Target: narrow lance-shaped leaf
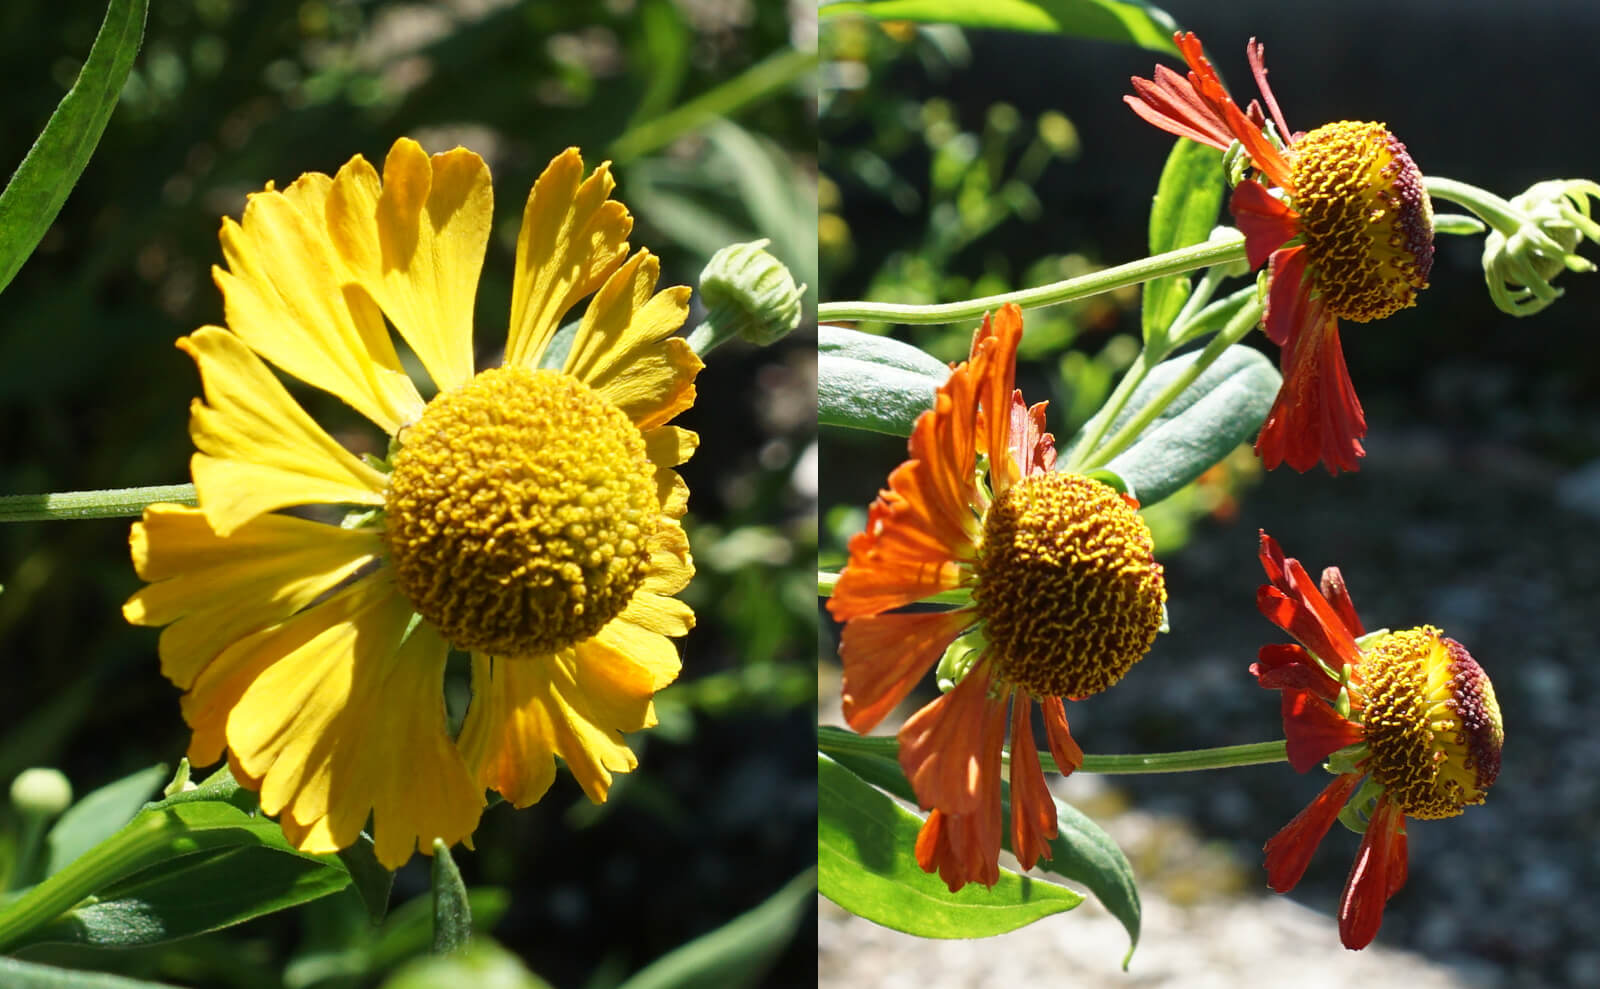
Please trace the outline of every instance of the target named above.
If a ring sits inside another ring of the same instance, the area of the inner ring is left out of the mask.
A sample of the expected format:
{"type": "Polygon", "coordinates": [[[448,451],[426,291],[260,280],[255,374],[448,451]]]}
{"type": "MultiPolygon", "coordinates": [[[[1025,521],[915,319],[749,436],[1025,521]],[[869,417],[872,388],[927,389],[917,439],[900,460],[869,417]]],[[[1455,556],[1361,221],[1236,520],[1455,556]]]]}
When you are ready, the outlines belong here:
{"type": "Polygon", "coordinates": [[[1170,14],[1143,0],[837,0],[821,4],[819,14],[823,18],[855,14],[886,20],[946,23],[967,27],[1001,29],[1035,33],[1057,33],[1075,37],[1124,43],[1178,56],[1172,39],[1177,27],[1170,14]]]}
{"type": "MultiPolygon", "coordinates": [[[[1133,443],[1106,466],[1124,479],[1145,506],[1159,502],[1202,474],[1241,443],[1253,439],[1269,411],[1281,384],[1281,376],[1266,357],[1252,348],[1237,345],[1230,347],[1145,428],[1133,443]]],[[[1123,413],[1110,426],[1111,435],[1190,369],[1199,354],[1190,353],[1159,364],[1135,391],[1123,413]]]]}
{"type": "Polygon", "coordinates": [[[931,938],[977,938],[1006,932],[1079,905],[1083,897],[1068,889],[1002,869],[998,883],[990,889],[973,883],[952,894],[938,876],[921,871],[912,851],[922,820],[832,758],[818,753],[818,879],[820,892],[848,911],[900,932],[931,938]]]}
{"type": "Polygon", "coordinates": [[[88,162],[108,122],[138,52],[146,16],[147,0],[111,0],[104,21],[74,86],[62,100],[0,197],[0,290],[7,286],[47,231],[88,162]]]}
{"type": "MultiPolygon", "coordinates": [[[[1149,245],[1152,256],[1205,241],[1216,224],[1225,187],[1221,151],[1180,137],[1166,160],[1152,206],[1149,230],[1149,245]]],[[[1171,275],[1149,281],[1143,287],[1141,319],[1144,339],[1151,348],[1163,353],[1166,336],[1189,294],[1190,282],[1188,275],[1171,275]]]]}

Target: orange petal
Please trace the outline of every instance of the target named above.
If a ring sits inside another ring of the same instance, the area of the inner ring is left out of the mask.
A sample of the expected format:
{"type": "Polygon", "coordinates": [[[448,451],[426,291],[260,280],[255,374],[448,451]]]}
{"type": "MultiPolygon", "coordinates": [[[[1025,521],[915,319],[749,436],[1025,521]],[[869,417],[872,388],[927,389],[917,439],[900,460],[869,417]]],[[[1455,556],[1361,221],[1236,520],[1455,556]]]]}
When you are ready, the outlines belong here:
{"type": "Polygon", "coordinates": [[[1017,347],[1023,331],[1021,309],[1014,304],[1007,304],[986,317],[975,335],[971,352],[972,373],[976,382],[980,411],[977,431],[977,451],[990,457],[989,470],[993,492],[999,494],[1021,479],[1023,466],[1030,458],[1026,452],[1019,455],[1012,449],[1011,430],[1017,347]]]}
{"type": "Polygon", "coordinates": [[[1083,751],[1070,734],[1062,700],[1058,697],[1048,697],[1039,701],[1046,729],[1049,748],[1062,776],[1069,775],[1081,767],[1083,760],[1083,751]]]}
{"type": "Polygon", "coordinates": [[[1054,802],[1046,784],[1033,737],[1030,716],[1031,702],[1024,694],[1014,697],[1011,721],[1011,831],[1012,849],[1024,869],[1032,869],[1041,854],[1046,860],[1053,857],[1047,841],[1057,836],[1057,817],[1054,802]]]}
{"type": "Polygon", "coordinates": [[[1006,707],[1004,701],[989,698],[991,676],[987,662],[979,661],[956,687],[914,714],[898,732],[901,766],[923,808],[940,808],[955,814],[969,813],[980,805],[980,794],[995,781],[1004,740],[1006,707]]]}
{"type": "Polygon", "coordinates": [[[867,733],[900,703],[954,639],[976,618],[970,610],[855,617],[845,624],[839,652],[843,663],[843,710],[847,722],[856,732],[867,733]]]}

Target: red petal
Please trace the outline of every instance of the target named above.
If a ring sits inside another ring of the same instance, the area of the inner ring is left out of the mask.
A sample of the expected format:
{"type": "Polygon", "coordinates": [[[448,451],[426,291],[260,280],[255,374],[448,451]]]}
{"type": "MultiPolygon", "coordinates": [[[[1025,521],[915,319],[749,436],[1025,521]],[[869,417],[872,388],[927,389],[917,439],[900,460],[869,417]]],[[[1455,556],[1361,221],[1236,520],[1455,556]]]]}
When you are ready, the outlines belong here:
{"type": "Polygon", "coordinates": [[[1252,37],[1247,44],[1247,58],[1257,85],[1278,129],[1280,137],[1287,142],[1293,136],[1288,126],[1267,81],[1267,72],[1264,62],[1264,45],[1252,37]]]}
{"type": "Polygon", "coordinates": [[[1277,542],[1263,531],[1260,535],[1259,557],[1270,584],[1258,589],[1258,608],[1264,616],[1292,635],[1334,669],[1359,663],[1359,654],[1352,632],[1341,615],[1322,595],[1298,560],[1286,557],[1277,542]]]}
{"type": "Polygon", "coordinates": [[[1046,729],[1049,748],[1062,776],[1069,775],[1081,767],[1083,760],[1082,749],[1071,736],[1065,715],[1063,700],[1058,697],[1048,697],[1039,701],[1046,729]]]}
{"type": "Polygon", "coordinates": [[[1245,180],[1238,185],[1230,198],[1229,208],[1239,228],[1246,238],[1247,257],[1252,270],[1259,268],[1271,254],[1299,234],[1299,214],[1281,200],[1271,195],[1264,186],[1254,180],[1245,180]]]}
{"type": "Polygon", "coordinates": [[[1030,715],[1032,703],[1024,694],[1014,697],[1011,721],[1011,800],[1012,850],[1024,869],[1031,869],[1041,855],[1047,859],[1053,857],[1047,842],[1058,834],[1055,805],[1045,781],[1033,735],[1030,715]]]}
{"type": "Polygon", "coordinates": [[[1261,688],[1277,690],[1292,689],[1309,691],[1330,702],[1337,698],[1338,686],[1322,669],[1313,662],[1303,647],[1291,644],[1268,644],[1259,650],[1258,661],[1250,665],[1250,672],[1255,675],[1261,688]]]}
{"type": "Polygon", "coordinates": [[[1311,691],[1289,688],[1282,692],[1282,712],[1289,762],[1296,771],[1303,773],[1317,766],[1331,753],[1362,741],[1365,737],[1361,726],[1347,720],[1311,691]]]}
{"type": "Polygon", "coordinates": [[[1302,876],[1315,850],[1360,782],[1362,774],[1352,773],[1339,776],[1322,791],[1314,800],[1271,839],[1265,845],[1265,866],[1268,873],[1269,887],[1280,893],[1287,892],[1295,886],[1302,876]]]}
{"type": "Polygon", "coordinates": [[[1380,927],[1385,903],[1404,883],[1406,844],[1401,830],[1404,826],[1404,814],[1392,800],[1380,798],[1371,819],[1344,889],[1339,912],[1341,942],[1349,949],[1358,950],[1370,944],[1380,927]]]}
{"type": "Polygon", "coordinates": [[[991,679],[987,661],[979,661],[956,687],[914,714],[899,731],[899,762],[922,807],[942,809],[951,814],[966,814],[979,807],[981,794],[987,789],[993,791],[998,804],[998,783],[1006,723],[1006,701],[988,697],[991,679]]]}
{"type": "Polygon", "coordinates": [[[878,724],[911,690],[954,639],[976,618],[970,609],[940,612],[878,615],[855,618],[845,624],[839,651],[843,666],[842,704],[846,721],[854,731],[865,733],[878,724]]]}
{"type": "Polygon", "coordinates": [[[1365,417],[1350,380],[1340,344],[1337,321],[1309,296],[1310,286],[1306,281],[1304,247],[1282,250],[1273,255],[1265,328],[1269,337],[1282,346],[1283,384],[1259,436],[1255,447],[1267,470],[1286,462],[1296,471],[1306,472],[1320,460],[1331,473],[1356,470],[1364,451],[1359,441],[1366,431],[1365,417]]]}
{"type": "Polygon", "coordinates": [[[1364,626],[1356,612],[1339,567],[1329,567],[1324,569],[1320,582],[1320,588],[1324,597],[1333,608],[1348,631],[1354,636],[1358,637],[1365,634],[1364,626]]]}

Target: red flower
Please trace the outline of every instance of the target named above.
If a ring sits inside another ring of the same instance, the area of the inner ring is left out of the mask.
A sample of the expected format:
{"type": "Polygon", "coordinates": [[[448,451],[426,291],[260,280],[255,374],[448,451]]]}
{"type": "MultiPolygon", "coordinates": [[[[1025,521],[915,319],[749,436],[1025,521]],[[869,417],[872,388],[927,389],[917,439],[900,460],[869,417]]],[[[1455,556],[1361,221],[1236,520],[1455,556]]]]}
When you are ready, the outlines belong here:
{"type": "Polygon", "coordinates": [[[1268,263],[1269,286],[1264,325],[1268,337],[1282,348],[1283,385],[1255,445],[1269,470],[1284,462],[1302,473],[1321,460],[1330,472],[1356,469],[1367,424],[1347,371],[1340,344],[1338,319],[1368,322],[1414,304],[1416,291],[1426,287],[1433,256],[1431,203],[1423,187],[1422,176],[1403,145],[1380,123],[1340,121],[1306,132],[1291,132],[1267,83],[1262,46],[1253,39],[1247,47],[1249,62],[1276,131],[1269,137],[1267,117],[1257,101],[1243,112],[1228,96],[1194,33],[1174,37],[1191,71],[1185,77],[1161,65],[1151,80],[1133,78],[1134,95],[1123,98],[1139,116],[1165,131],[1226,151],[1236,140],[1250,160],[1254,176],[1236,185],[1229,208],[1245,238],[1251,268],[1268,263]]]}
{"type": "Polygon", "coordinates": [[[1054,472],[1054,438],[1044,430],[1044,402],[1029,408],[1014,387],[1016,347],[1022,332],[1021,310],[1009,304],[985,320],[974,339],[969,360],[957,366],[913,428],[907,461],[896,468],[870,509],[866,529],[849,542],[849,558],[827,607],[842,622],[843,712],[854,731],[869,732],[898,704],[959,637],[975,643],[977,656],[954,688],[913,715],[899,731],[900,763],[922,806],[931,810],[915,845],[921,868],[938,872],[953,892],[969,882],[997,883],[1002,821],[1000,771],[1008,726],[1011,734],[1011,848],[1026,869],[1033,866],[1057,833],[1056,812],[1044,779],[1030,725],[1034,701],[1040,705],[1050,751],[1063,773],[1080,766],[1083,754],[1069,733],[1062,697],[1085,697],[1113,684],[1148,650],[1161,623],[1165,591],[1147,527],[1128,500],[1097,480],[1054,472]],[[958,589],[968,591],[971,603],[956,610],[900,612],[890,610],[958,589]],[[986,457],[987,484],[977,468],[986,457]]]}
{"type": "Polygon", "coordinates": [[[1315,849],[1336,819],[1365,823],[1363,840],[1340,901],[1340,939],[1348,949],[1364,948],[1377,934],[1386,902],[1404,885],[1407,874],[1406,817],[1434,819],[1459,815],[1466,805],[1480,804],[1499,771],[1503,734],[1500,713],[1490,680],[1466,649],[1431,626],[1366,636],[1337,567],[1324,569],[1319,590],[1297,559],[1286,558],[1274,539],[1262,532],[1259,555],[1269,581],[1257,594],[1260,611],[1301,643],[1264,646],[1251,670],[1263,687],[1280,691],[1289,762],[1303,773],[1327,759],[1336,779],[1264,847],[1270,888],[1285,893],[1299,882],[1315,849]]]}

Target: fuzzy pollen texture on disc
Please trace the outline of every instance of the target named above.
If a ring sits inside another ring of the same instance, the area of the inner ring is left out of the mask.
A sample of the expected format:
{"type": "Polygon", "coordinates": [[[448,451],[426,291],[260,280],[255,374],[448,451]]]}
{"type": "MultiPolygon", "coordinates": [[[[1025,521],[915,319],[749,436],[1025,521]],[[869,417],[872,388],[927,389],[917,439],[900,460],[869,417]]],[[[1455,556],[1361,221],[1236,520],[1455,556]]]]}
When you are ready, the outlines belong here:
{"type": "Polygon", "coordinates": [[[1434,254],[1432,206],[1423,184],[1423,176],[1400,141],[1380,123],[1342,121],[1318,127],[1293,144],[1293,207],[1301,214],[1300,225],[1316,284],[1331,314],[1360,323],[1381,318],[1414,304],[1417,291],[1427,286],[1434,254]]]}
{"type": "Polygon", "coordinates": [[[1080,698],[1099,692],[1117,682],[1150,648],[1161,624],[1166,594],[1161,566],[1154,561],[1151,535],[1142,518],[1115,490],[1081,474],[1045,473],[1029,476],[1000,494],[987,514],[973,597],[1001,678],[1036,695],[1080,698]]]}
{"type": "Polygon", "coordinates": [[[624,413],[581,382],[556,371],[503,367],[480,373],[465,385],[431,400],[418,422],[403,430],[385,505],[386,539],[398,586],[420,613],[457,647],[503,656],[549,653],[589,637],[623,610],[643,579],[660,512],[651,465],[640,433],[624,413]]]}
{"type": "Polygon", "coordinates": [[[1503,735],[1500,711],[1491,681],[1463,646],[1431,627],[1388,634],[1363,650],[1361,669],[1365,699],[1362,719],[1371,754],[1367,769],[1411,818],[1435,819],[1459,815],[1466,806],[1484,803],[1485,794],[1499,773],[1503,735]]]}

